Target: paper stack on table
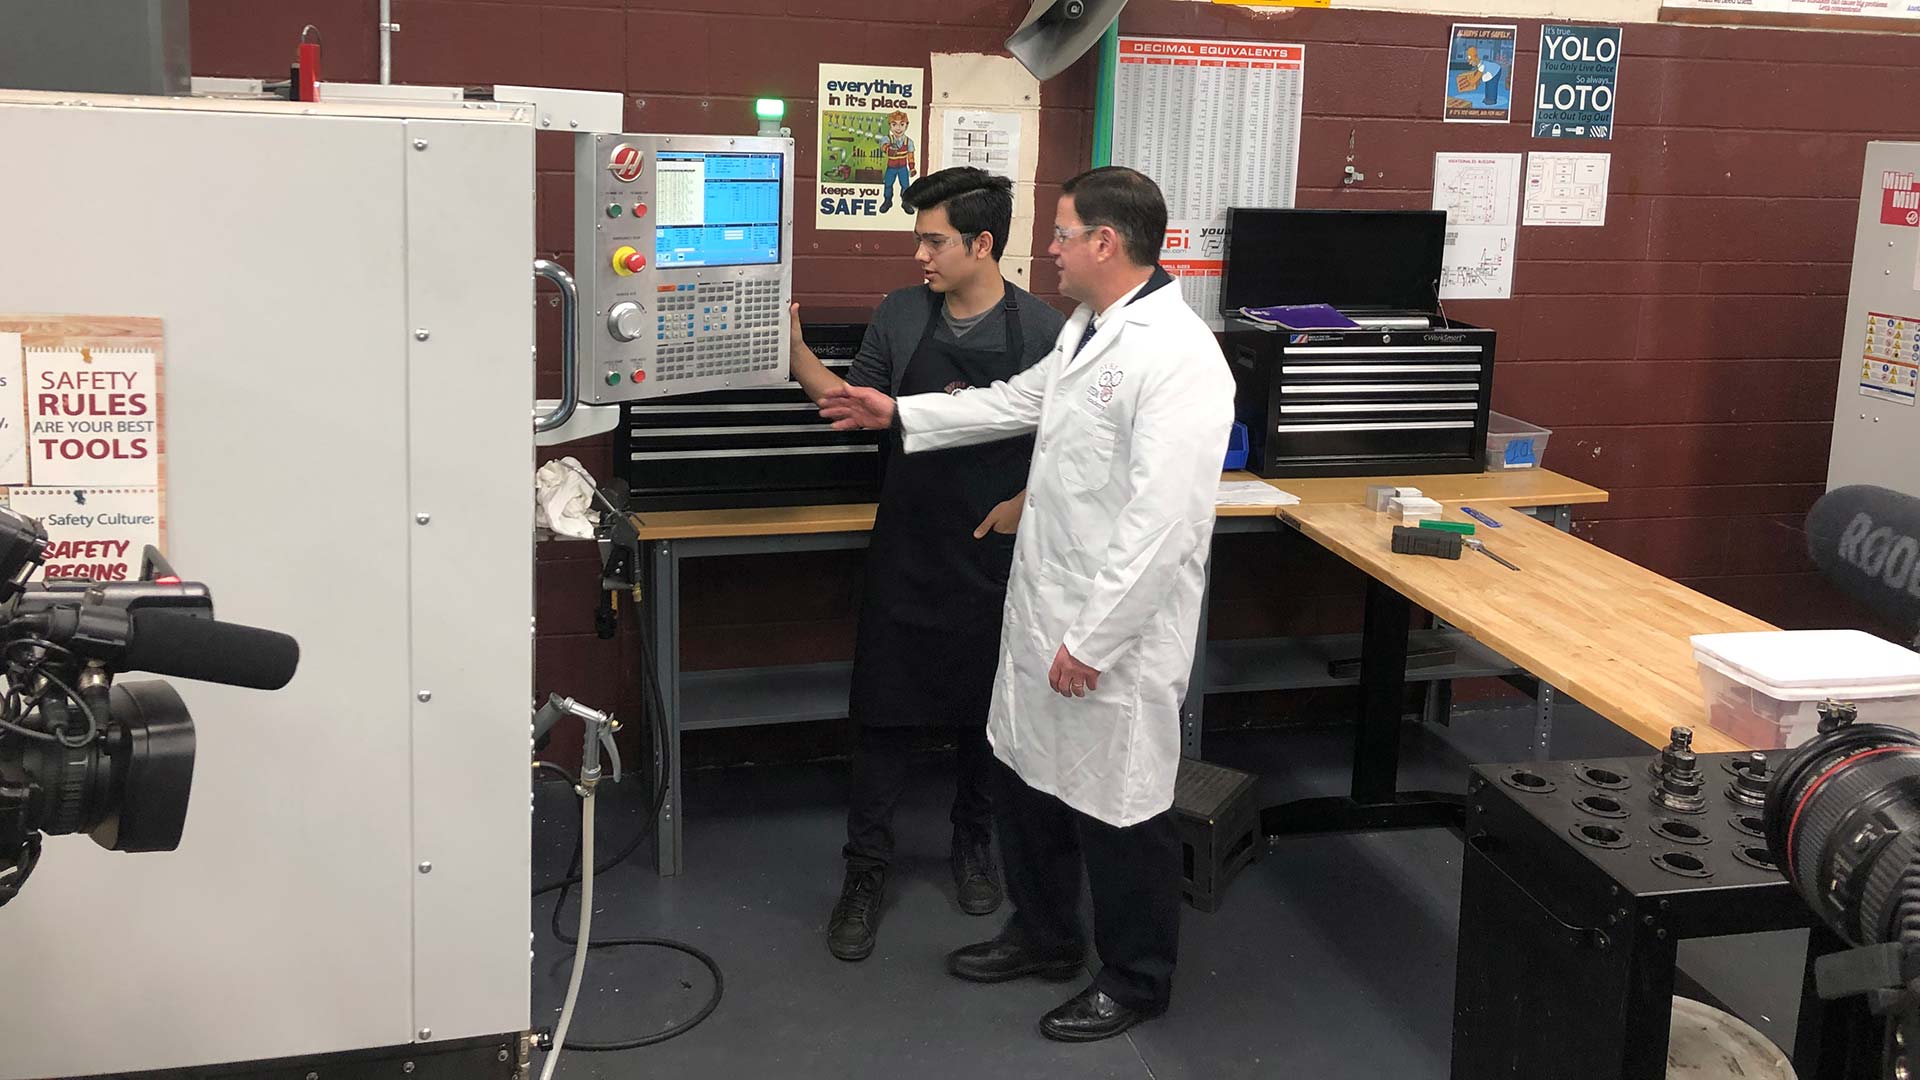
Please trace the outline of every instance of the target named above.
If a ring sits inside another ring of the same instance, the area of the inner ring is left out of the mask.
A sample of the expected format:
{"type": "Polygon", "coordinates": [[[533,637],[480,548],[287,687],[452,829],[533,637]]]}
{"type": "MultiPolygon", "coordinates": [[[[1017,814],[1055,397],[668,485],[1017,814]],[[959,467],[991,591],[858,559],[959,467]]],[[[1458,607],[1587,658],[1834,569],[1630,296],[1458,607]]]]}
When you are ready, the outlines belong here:
{"type": "Polygon", "coordinates": [[[1262,481],[1232,481],[1224,480],[1220,483],[1216,505],[1231,506],[1285,506],[1298,504],[1301,500],[1296,496],[1274,487],[1262,481]]]}

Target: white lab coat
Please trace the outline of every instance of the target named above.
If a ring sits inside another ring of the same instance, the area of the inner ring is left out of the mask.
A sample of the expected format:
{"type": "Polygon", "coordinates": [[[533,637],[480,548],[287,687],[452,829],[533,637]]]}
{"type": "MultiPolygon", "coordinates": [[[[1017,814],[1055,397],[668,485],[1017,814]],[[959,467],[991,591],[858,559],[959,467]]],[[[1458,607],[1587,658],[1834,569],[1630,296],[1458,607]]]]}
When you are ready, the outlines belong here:
{"type": "Polygon", "coordinates": [[[1233,413],[1234,384],[1215,337],[1170,283],[1115,311],[1078,355],[1069,358],[1093,313],[1083,304],[1063,327],[1052,353],[1012,380],[952,395],[926,394],[899,399],[899,416],[908,453],[984,442],[1038,431],[1024,511],[1017,535],[988,731],[996,755],[1034,788],[1112,826],[1135,825],[1171,807],[1181,746],[1179,712],[1192,667],[1218,489],[1233,413]],[[1075,658],[1101,672],[1098,688],[1083,698],[1062,697],[1048,686],[1048,671],[1062,643],[1075,658]]]}

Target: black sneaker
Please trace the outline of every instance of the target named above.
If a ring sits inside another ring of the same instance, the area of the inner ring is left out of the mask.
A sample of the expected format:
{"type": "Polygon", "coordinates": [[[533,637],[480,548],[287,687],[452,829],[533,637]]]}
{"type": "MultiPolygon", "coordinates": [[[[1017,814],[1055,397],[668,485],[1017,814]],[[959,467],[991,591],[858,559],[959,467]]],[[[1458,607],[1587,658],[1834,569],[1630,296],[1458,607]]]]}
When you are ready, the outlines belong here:
{"type": "Polygon", "coordinates": [[[966,914],[978,916],[994,913],[1001,904],[1003,895],[998,869],[992,858],[990,844],[984,839],[974,839],[955,833],[950,860],[959,905],[966,914]]]}
{"type": "Polygon", "coordinates": [[[828,945],[832,954],[841,960],[856,961],[866,958],[874,948],[877,924],[883,899],[885,872],[879,868],[864,869],[849,866],[840,897],[833,910],[828,927],[828,945]]]}

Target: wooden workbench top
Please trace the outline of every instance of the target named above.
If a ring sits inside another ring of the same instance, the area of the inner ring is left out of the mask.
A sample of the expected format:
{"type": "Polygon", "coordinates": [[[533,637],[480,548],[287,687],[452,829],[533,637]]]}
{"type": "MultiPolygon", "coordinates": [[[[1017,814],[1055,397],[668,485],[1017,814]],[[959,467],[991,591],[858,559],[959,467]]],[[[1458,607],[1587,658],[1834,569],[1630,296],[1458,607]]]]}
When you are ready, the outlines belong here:
{"type": "MultiPolygon", "coordinates": [[[[1735,739],[1706,727],[1707,713],[1689,638],[1692,634],[1774,630],[1770,624],[1694,591],[1526,515],[1484,501],[1476,506],[1503,524],[1501,529],[1478,526],[1478,539],[1522,570],[1515,572],[1469,550],[1458,561],[1393,553],[1390,548],[1392,520],[1355,505],[1314,503],[1281,509],[1281,519],[1365,572],[1651,745],[1665,746],[1673,725],[1694,727],[1693,749],[1701,753],[1744,749],[1735,739]]],[[[1453,503],[1444,515],[1448,520],[1469,521],[1453,503]]]]}
{"type": "MultiPolygon", "coordinates": [[[[1535,506],[1600,503],[1609,497],[1604,490],[1543,469],[1473,474],[1414,475],[1393,477],[1297,478],[1267,482],[1300,498],[1303,504],[1359,503],[1370,484],[1389,483],[1415,486],[1439,501],[1484,500],[1511,506],[1535,506]]],[[[641,540],[809,534],[871,530],[876,506],[869,503],[808,506],[647,512],[633,516],[641,540]]],[[[1273,507],[1220,507],[1221,516],[1273,517],[1273,507]]],[[[1247,472],[1223,473],[1223,480],[1259,480],[1247,472]]]]}

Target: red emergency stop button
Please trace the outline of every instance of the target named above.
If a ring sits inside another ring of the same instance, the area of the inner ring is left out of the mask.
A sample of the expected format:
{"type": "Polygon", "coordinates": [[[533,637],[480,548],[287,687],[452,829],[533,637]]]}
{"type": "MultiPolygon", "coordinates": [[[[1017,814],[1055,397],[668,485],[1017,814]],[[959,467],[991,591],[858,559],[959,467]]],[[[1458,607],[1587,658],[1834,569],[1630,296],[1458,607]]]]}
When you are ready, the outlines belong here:
{"type": "Polygon", "coordinates": [[[647,264],[646,257],[631,246],[623,245],[612,254],[612,266],[617,275],[630,276],[644,269],[647,264]]]}

